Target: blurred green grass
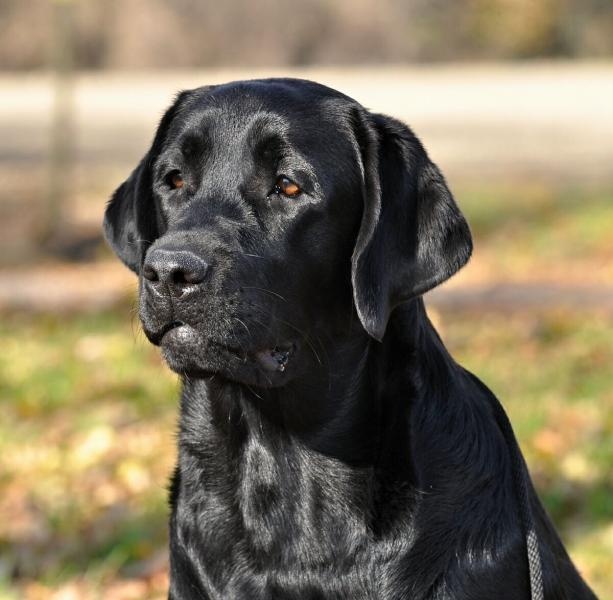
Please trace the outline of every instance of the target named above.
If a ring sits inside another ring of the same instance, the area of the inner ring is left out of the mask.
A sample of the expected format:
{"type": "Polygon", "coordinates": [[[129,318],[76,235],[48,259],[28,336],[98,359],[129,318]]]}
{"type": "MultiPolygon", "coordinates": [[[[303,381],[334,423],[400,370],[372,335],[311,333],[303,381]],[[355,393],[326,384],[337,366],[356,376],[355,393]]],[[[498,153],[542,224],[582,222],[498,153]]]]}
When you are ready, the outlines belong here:
{"type": "MultiPolygon", "coordinates": [[[[0,321],[0,403],[3,417],[0,423],[0,598],[51,598],[59,590],[71,590],[79,598],[165,597],[166,486],[174,461],[178,381],[162,363],[157,350],[146,342],[130,305],[123,305],[113,312],[70,316],[7,314],[0,321]],[[137,591],[109,591],[125,581],[138,582],[137,591]]],[[[613,597],[613,511],[610,466],[613,462],[613,391],[610,378],[613,361],[613,315],[599,311],[583,312],[544,307],[536,311],[431,311],[453,356],[490,386],[506,407],[543,499],[575,561],[601,598],[613,597]]],[[[603,281],[613,259],[613,195],[610,189],[559,189],[537,185],[463,186],[455,191],[476,235],[476,259],[492,269],[477,269],[478,276],[554,277],[566,282],[603,281]]]]}
{"type": "Polygon", "coordinates": [[[130,308],[123,312],[70,317],[14,315],[0,324],[3,351],[0,356],[0,399],[4,415],[0,425],[0,451],[3,466],[0,476],[0,570],[7,588],[11,577],[52,587],[85,573],[87,581],[104,587],[122,568],[148,560],[166,544],[166,483],[173,465],[175,416],[178,383],[136,329],[131,335],[130,308]]]}
{"type": "Polygon", "coordinates": [[[613,482],[610,475],[613,462],[613,390],[611,385],[610,366],[613,362],[613,316],[604,314],[581,314],[557,310],[543,310],[538,313],[496,314],[495,313],[442,314],[443,337],[457,360],[480,377],[498,396],[508,413],[540,494],[573,558],[602,598],[613,597],[613,584],[610,567],[613,554],[613,482]]]}
{"type": "Polygon", "coordinates": [[[510,280],[525,279],[555,281],[559,283],[610,283],[613,279],[613,189],[606,185],[581,186],[535,180],[520,183],[516,181],[502,182],[494,186],[481,183],[459,185],[455,189],[458,201],[467,217],[476,240],[473,262],[477,262],[484,272],[480,275],[510,280]]]}
{"type": "Polygon", "coordinates": [[[483,242],[502,229],[519,226],[526,228],[533,234],[558,236],[563,235],[569,250],[584,252],[596,249],[613,224],[613,191],[607,187],[579,187],[566,185],[559,187],[547,182],[532,181],[521,185],[511,182],[496,187],[464,184],[458,187],[458,194],[462,207],[469,219],[474,234],[483,242]],[[580,241],[586,234],[597,243],[577,249],[574,243],[580,241]],[[565,238],[570,229],[573,235],[571,239],[565,238]],[[556,225],[566,224],[562,231],[556,225]]]}

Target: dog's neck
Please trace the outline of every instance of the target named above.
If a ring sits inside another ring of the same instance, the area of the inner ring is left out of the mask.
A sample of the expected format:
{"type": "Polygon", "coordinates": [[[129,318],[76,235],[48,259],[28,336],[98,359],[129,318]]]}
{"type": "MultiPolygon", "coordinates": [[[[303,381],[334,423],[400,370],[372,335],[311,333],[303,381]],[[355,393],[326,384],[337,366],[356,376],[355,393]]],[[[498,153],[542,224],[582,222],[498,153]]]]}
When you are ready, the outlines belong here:
{"type": "MultiPolygon", "coordinates": [[[[416,386],[428,385],[428,375],[419,373],[420,346],[437,344],[438,337],[427,320],[423,303],[419,298],[396,312],[383,343],[375,342],[360,329],[336,341],[315,371],[306,374],[283,388],[262,390],[219,379],[185,381],[181,414],[180,450],[184,453],[217,463],[248,477],[250,467],[259,470],[254,454],[262,461],[283,461],[293,452],[319,458],[322,463],[355,470],[399,469],[401,477],[411,477],[407,471],[410,461],[396,457],[409,457],[409,425],[416,386]],[[407,361],[415,362],[414,368],[407,368],[407,361]],[[407,373],[411,373],[414,379],[409,381],[407,373]]],[[[439,340],[441,362],[448,358],[439,340]]],[[[431,348],[426,354],[433,356],[431,348]]]]}
{"type": "MultiPolygon", "coordinates": [[[[459,472],[448,454],[458,441],[454,430],[457,419],[465,419],[472,406],[453,401],[451,381],[459,379],[457,369],[428,320],[421,299],[395,311],[382,344],[363,336],[340,341],[328,356],[330,371],[321,370],[283,389],[262,391],[218,379],[186,381],[182,400],[179,449],[181,469],[173,486],[172,502],[186,501],[200,514],[206,514],[206,527],[199,531],[204,544],[223,553],[223,541],[214,536],[229,524],[243,533],[251,558],[266,561],[308,561],[310,556],[334,557],[338,543],[350,554],[376,530],[385,538],[385,531],[410,530],[413,508],[423,490],[441,489],[452,484],[459,472]],[[436,442],[442,429],[450,434],[442,446],[436,442]],[[438,465],[416,464],[414,454],[438,465]],[[312,530],[311,523],[322,523],[322,530],[312,530]],[[287,531],[296,532],[291,543],[287,539],[287,531]]],[[[471,451],[478,453],[478,443],[471,451]]]]}

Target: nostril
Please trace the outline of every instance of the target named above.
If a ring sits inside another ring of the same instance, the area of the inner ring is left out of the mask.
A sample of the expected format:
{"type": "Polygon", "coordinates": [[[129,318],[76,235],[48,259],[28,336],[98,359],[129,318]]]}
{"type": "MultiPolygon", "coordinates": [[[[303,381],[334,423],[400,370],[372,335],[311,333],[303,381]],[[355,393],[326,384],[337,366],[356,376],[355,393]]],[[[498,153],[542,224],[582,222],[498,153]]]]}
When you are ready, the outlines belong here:
{"type": "Polygon", "coordinates": [[[197,268],[185,269],[176,269],[172,274],[172,282],[176,285],[186,285],[202,283],[206,274],[208,265],[203,261],[197,268]]]}
{"type": "Polygon", "coordinates": [[[202,268],[195,269],[184,271],[178,271],[174,273],[173,281],[177,284],[199,284],[204,280],[206,272],[206,265],[203,265],[202,268]]]}
{"type": "Polygon", "coordinates": [[[149,281],[154,282],[158,281],[159,279],[157,271],[149,264],[144,264],[142,272],[143,277],[149,281]]]}

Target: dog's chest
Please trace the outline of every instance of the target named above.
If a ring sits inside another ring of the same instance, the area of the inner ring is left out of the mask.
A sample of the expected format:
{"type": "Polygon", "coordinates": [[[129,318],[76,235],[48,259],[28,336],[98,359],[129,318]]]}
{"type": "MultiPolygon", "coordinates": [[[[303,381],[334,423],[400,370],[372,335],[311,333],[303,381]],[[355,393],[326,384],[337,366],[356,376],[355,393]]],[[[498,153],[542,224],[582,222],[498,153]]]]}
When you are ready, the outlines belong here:
{"type": "Polygon", "coordinates": [[[368,523],[372,494],[372,471],[368,469],[353,469],[334,459],[310,452],[298,444],[287,443],[275,448],[261,438],[253,437],[245,446],[239,472],[239,508],[246,546],[254,558],[265,563],[305,565],[312,563],[325,563],[334,564],[356,554],[360,545],[365,543],[369,535],[368,523]]]}
{"type": "Polygon", "coordinates": [[[315,592],[322,598],[380,598],[385,582],[395,571],[410,543],[408,536],[402,546],[391,547],[379,539],[372,528],[375,488],[373,471],[369,468],[352,468],[332,458],[314,454],[294,442],[275,447],[259,436],[251,436],[244,445],[233,468],[211,470],[210,465],[200,473],[204,480],[197,495],[191,486],[183,488],[184,493],[191,489],[187,496],[179,499],[179,511],[190,518],[182,518],[182,530],[178,536],[198,549],[190,558],[200,563],[199,569],[216,576],[208,582],[229,597],[233,597],[230,591],[249,586],[251,597],[304,598],[315,592]]]}
{"type": "MultiPolygon", "coordinates": [[[[211,431],[181,457],[179,481],[171,533],[171,560],[176,564],[181,560],[189,566],[182,580],[193,583],[195,577],[201,589],[200,597],[272,599],[395,598],[399,590],[414,590],[409,597],[416,599],[444,599],[445,584],[439,577],[451,567],[445,557],[455,555],[451,547],[459,541],[447,536],[450,548],[437,546],[435,555],[423,551],[423,524],[419,525],[420,515],[435,514],[436,498],[428,496],[427,502],[413,492],[406,478],[397,477],[390,483],[372,468],[357,468],[313,450],[288,436],[272,436],[264,426],[247,429],[237,445],[225,443],[219,432],[211,431]]],[[[470,574],[455,572],[453,578],[465,580],[470,574]]],[[[448,531],[458,528],[450,522],[448,531]]]]}

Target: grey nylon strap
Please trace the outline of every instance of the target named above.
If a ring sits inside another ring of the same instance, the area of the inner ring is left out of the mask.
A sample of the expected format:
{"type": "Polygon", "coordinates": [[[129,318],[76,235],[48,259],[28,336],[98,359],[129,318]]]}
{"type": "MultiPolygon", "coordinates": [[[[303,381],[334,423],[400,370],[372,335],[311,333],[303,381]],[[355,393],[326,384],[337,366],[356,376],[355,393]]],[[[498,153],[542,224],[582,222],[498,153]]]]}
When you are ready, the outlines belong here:
{"type": "Polygon", "coordinates": [[[506,414],[501,410],[499,424],[510,448],[513,452],[512,465],[514,481],[518,496],[520,517],[524,530],[525,536],[530,585],[530,594],[531,600],[544,600],[542,569],[538,538],[536,532],[528,491],[528,471],[515,437],[510,423],[506,414]]]}
{"type": "Polygon", "coordinates": [[[543,600],[544,598],[542,575],[542,569],[538,538],[536,532],[530,503],[528,494],[527,471],[525,464],[518,451],[515,455],[514,466],[514,476],[518,492],[520,508],[520,513],[525,531],[527,555],[529,571],[531,596],[531,600],[543,600]]]}

